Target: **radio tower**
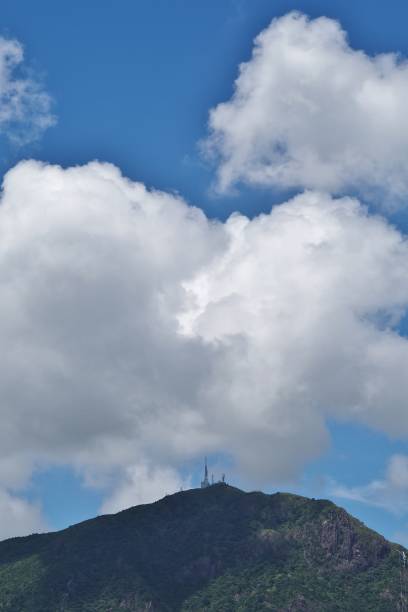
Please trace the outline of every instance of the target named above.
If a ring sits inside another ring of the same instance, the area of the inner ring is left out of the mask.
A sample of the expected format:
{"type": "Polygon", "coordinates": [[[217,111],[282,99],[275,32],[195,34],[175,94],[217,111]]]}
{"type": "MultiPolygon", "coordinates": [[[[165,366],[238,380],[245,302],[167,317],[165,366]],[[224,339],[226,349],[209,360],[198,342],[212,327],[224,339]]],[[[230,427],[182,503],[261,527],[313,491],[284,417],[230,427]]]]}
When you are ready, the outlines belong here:
{"type": "Polygon", "coordinates": [[[204,475],[204,479],[205,480],[201,481],[201,488],[206,488],[210,486],[210,483],[208,478],[208,474],[207,457],[205,457],[205,464],[204,475]]]}

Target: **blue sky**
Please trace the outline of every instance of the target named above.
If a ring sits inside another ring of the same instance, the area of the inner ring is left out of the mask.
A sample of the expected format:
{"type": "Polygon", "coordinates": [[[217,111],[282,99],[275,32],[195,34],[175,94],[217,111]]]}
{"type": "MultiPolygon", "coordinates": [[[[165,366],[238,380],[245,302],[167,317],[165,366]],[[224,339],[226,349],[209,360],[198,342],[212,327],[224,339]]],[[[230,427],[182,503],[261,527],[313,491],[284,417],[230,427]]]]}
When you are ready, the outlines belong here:
{"type": "MultiPolygon", "coordinates": [[[[25,60],[16,70],[17,79],[32,79],[52,102],[43,114],[57,119],[26,145],[10,142],[15,123],[2,127],[0,170],[4,176],[23,159],[33,159],[67,168],[98,160],[116,165],[127,178],[180,197],[203,210],[208,218],[224,221],[236,210],[252,219],[311,187],[339,196],[356,195],[368,207],[370,220],[380,213],[387,228],[395,226],[403,235],[407,228],[405,193],[395,195],[389,185],[371,184],[365,169],[353,182],[323,183],[313,178],[303,186],[298,178],[284,182],[253,179],[244,173],[226,189],[217,189],[217,174],[228,154],[219,148],[214,160],[205,159],[202,142],[208,142],[209,111],[232,97],[239,64],[250,60],[255,37],[273,21],[296,9],[313,19],[323,16],[339,21],[347,33],[349,48],[364,51],[367,56],[393,52],[408,58],[406,27],[408,8],[405,2],[353,2],[275,2],[259,0],[227,0],[207,2],[148,0],[112,2],[57,3],[45,0],[39,6],[25,0],[3,1],[1,7],[1,34],[5,40],[17,39],[24,48],[25,60]]],[[[274,469],[279,462],[264,440],[257,444],[258,423],[253,434],[255,458],[240,457],[238,447],[252,444],[238,428],[235,441],[217,442],[217,431],[208,431],[194,448],[149,451],[130,434],[113,443],[105,431],[99,439],[94,433],[116,408],[112,403],[92,421],[87,415],[87,397],[97,404],[94,392],[85,386],[77,396],[85,403],[78,423],[51,410],[36,410],[36,399],[27,411],[34,423],[27,434],[16,436],[12,452],[0,457],[0,510],[4,491],[4,513],[11,498],[23,503],[28,523],[14,522],[2,537],[31,531],[42,525],[53,530],[120,506],[121,500],[145,500],[132,492],[157,464],[164,475],[146,494],[153,496],[163,487],[198,485],[203,453],[207,453],[217,472],[230,466],[231,482],[269,491],[286,489],[310,496],[331,498],[389,538],[408,543],[408,514],[403,507],[408,499],[407,452],[404,408],[379,407],[373,418],[344,407],[344,396],[334,399],[335,408],[319,407],[316,430],[325,422],[328,430],[305,444],[304,455],[297,447],[302,439],[301,425],[299,438],[270,439],[286,466],[274,469]],[[252,462],[262,474],[262,483],[250,475],[252,462]],[[131,445],[140,464],[132,465],[131,445]]],[[[81,288],[88,300],[77,302],[75,290],[65,301],[58,324],[81,336],[80,314],[96,307],[105,295],[81,288]]],[[[407,298],[402,292],[396,303],[364,311],[364,316],[382,317],[399,337],[405,338],[407,298]],[[388,321],[398,308],[397,324],[388,321]]],[[[40,185],[40,170],[28,166],[10,182],[10,200],[15,207],[40,185]]],[[[121,331],[98,345],[97,369],[100,353],[114,345],[112,372],[134,348],[120,346],[121,331]]],[[[86,175],[78,175],[67,189],[65,214],[71,224],[70,198],[79,198],[78,193],[101,193],[102,186],[76,188],[86,175]]],[[[186,251],[180,260],[195,260],[194,243],[211,241],[215,252],[223,237],[200,237],[186,240],[186,251]]],[[[55,299],[43,319],[35,319],[46,336],[62,302],[55,299]]],[[[304,415],[306,441],[316,405],[332,391],[311,392],[310,417],[304,415]]],[[[53,190],[53,174],[41,178],[38,201],[43,202],[53,190]]],[[[27,396],[27,403],[47,385],[45,366],[27,396]]],[[[55,398],[47,390],[50,406],[62,404],[68,412],[70,403],[55,384],[55,398]]],[[[403,254],[396,262],[387,253],[378,265],[402,269],[403,254]]],[[[64,284],[67,270],[57,266],[52,282],[64,284]]],[[[62,364],[70,350],[68,339],[58,344],[62,364]]],[[[391,169],[385,164],[384,176],[398,170],[397,179],[403,181],[397,157],[391,169]]],[[[164,364],[161,377],[174,380],[179,374],[164,364]]],[[[209,361],[205,367],[223,370],[224,362],[217,353],[216,361],[209,361]]],[[[187,378],[179,383],[181,399],[190,392],[187,378]]],[[[47,241],[54,230],[48,224],[37,240],[47,241]]],[[[207,340],[216,324],[212,319],[202,333],[207,340]]],[[[399,388],[383,396],[398,404],[399,388]]],[[[317,384],[310,373],[303,381],[304,389],[317,384]]],[[[390,386],[400,384],[397,371],[386,380],[390,386]]],[[[106,317],[120,315],[117,304],[107,309],[106,317]]],[[[366,230],[373,240],[384,235],[371,227],[366,230]]],[[[36,250],[30,247],[21,266],[25,267],[36,250]]],[[[109,378],[110,372],[105,360],[99,376],[109,378]]],[[[33,224],[43,214],[34,202],[33,224]]],[[[39,331],[32,347],[45,347],[39,331]]],[[[267,383],[266,369],[255,375],[267,383]]],[[[239,402],[245,394],[240,387],[235,392],[239,402]]],[[[20,293],[20,300],[31,300],[30,293],[20,293]]],[[[107,295],[115,291],[115,284],[106,286],[107,295]]],[[[98,372],[93,370],[87,380],[98,379],[98,372]]],[[[240,365],[234,376],[246,376],[240,365]]],[[[194,362],[200,349],[185,360],[194,362]]],[[[228,125],[218,129],[225,139],[228,125]]],[[[139,288],[131,297],[138,305],[139,288]]],[[[401,352],[400,365],[403,372],[405,353],[401,352]]],[[[252,406],[247,397],[246,410],[251,415],[252,406]]],[[[39,310],[45,303],[36,294],[39,310]]],[[[375,253],[370,261],[378,261],[381,254],[375,253]]],[[[55,262],[64,259],[58,249],[55,262]]],[[[140,349],[148,352],[151,340],[140,349]]],[[[151,364],[161,363],[156,354],[151,364]]],[[[119,426],[112,417],[112,430],[119,426]]],[[[32,372],[24,370],[29,382],[32,372]]]]}

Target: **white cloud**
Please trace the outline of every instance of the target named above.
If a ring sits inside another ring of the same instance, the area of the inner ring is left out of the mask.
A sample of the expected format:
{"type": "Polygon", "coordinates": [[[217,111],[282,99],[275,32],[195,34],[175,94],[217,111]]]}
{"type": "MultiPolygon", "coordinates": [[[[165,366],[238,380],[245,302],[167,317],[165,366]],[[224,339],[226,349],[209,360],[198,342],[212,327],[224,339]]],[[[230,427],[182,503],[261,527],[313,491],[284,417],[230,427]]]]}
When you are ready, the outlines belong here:
{"type": "Polygon", "coordinates": [[[407,392],[408,341],[392,330],[408,307],[408,247],[404,238],[382,218],[368,215],[355,199],[335,199],[319,193],[304,194],[251,221],[236,214],[225,223],[209,221],[204,214],[173,195],[151,191],[122,177],[113,165],[97,163],[66,169],[30,161],[18,165],[6,175],[0,209],[0,338],[2,349],[0,376],[0,486],[24,485],[35,466],[64,463],[81,470],[89,483],[101,483],[108,489],[105,510],[148,499],[179,486],[181,479],[174,472],[191,459],[215,452],[228,454],[251,484],[292,477],[327,445],[326,417],[357,421],[394,435],[408,437],[407,392]]]}
{"type": "Polygon", "coordinates": [[[303,14],[294,12],[275,20],[256,37],[252,58],[241,66],[234,93],[230,100],[212,109],[209,120],[210,136],[206,143],[206,149],[219,157],[218,188],[224,190],[241,181],[256,186],[271,186],[283,188],[310,188],[340,193],[352,189],[367,193],[376,188],[390,202],[395,203],[408,195],[408,173],[406,161],[408,154],[408,120],[406,110],[408,99],[408,63],[393,54],[370,56],[349,46],[345,33],[336,21],[323,17],[311,21],[303,14]]]}
{"type": "Polygon", "coordinates": [[[182,488],[188,488],[192,485],[189,480],[183,480],[180,476],[177,471],[169,467],[149,469],[149,466],[142,464],[130,466],[125,470],[124,478],[114,490],[109,499],[102,506],[101,513],[113,513],[132,506],[154,502],[168,494],[172,494],[182,488]]]}
{"type": "Polygon", "coordinates": [[[0,540],[21,535],[26,535],[32,533],[38,533],[46,530],[46,525],[39,506],[28,502],[21,498],[11,494],[0,487],[0,540]]]}
{"type": "Polygon", "coordinates": [[[51,111],[52,101],[50,97],[43,89],[39,81],[29,74],[20,74],[24,63],[24,57],[22,45],[17,40],[0,37],[0,134],[7,136],[9,140],[19,145],[25,144],[37,139],[46,129],[55,124],[56,120],[51,111]]]}
{"type": "Polygon", "coordinates": [[[406,513],[408,505],[408,456],[399,454],[394,454],[390,459],[388,463],[384,478],[374,480],[365,485],[348,487],[337,483],[332,485],[331,492],[333,496],[360,502],[370,505],[380,507],[397,514],[402,514],[406,513]]]}

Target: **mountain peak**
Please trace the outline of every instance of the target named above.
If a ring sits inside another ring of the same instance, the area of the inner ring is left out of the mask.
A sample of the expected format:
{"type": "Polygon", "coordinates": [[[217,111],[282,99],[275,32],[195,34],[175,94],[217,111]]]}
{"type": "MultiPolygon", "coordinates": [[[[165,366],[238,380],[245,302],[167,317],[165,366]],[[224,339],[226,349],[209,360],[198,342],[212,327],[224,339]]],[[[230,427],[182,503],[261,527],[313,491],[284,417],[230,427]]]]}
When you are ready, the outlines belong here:
{"type": "Polygon", "coordinates": [[[395,610],[400,600],[400,547],[390,543],[328,500],[316,500],[285,493],[246,492],[222,483],[205,488],[181,491],[153,503],[134,507],[114,515],[105,515],[73,526],[61,532],[14,539],[0,543],[0,612],[51,612],[59,611],[116,612],[147,610],[157,612],[210,610],[217,611],[306,611],[395,610]]]}

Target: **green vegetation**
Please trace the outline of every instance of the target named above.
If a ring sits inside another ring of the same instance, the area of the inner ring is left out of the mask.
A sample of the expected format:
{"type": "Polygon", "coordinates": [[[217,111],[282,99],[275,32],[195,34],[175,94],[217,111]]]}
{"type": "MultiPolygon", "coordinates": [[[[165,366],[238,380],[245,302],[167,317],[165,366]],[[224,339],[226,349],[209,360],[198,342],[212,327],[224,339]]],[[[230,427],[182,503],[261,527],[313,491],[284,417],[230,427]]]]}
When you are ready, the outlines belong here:
{"type": "Polygon", "coordinates": [[[288,494],[246,493],[226,485],[216,485],[207,489],[181,492],[149,505],[135,507],[115,515],[98,517],[57,533],[11,539],[0,543],[0,612],[124,612],[128,611],[173,612],[211,611],[215,612],[306,611],[322,612],[361,611],[384,612],[398,610],[400,588],[399,557],[401,547],[391,544],[329,501],[308,499],[288,494]]]}

